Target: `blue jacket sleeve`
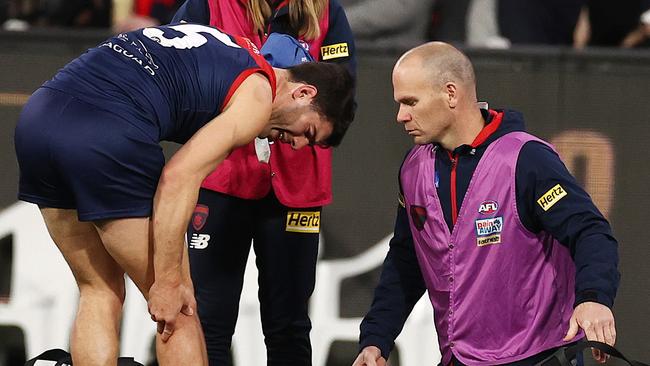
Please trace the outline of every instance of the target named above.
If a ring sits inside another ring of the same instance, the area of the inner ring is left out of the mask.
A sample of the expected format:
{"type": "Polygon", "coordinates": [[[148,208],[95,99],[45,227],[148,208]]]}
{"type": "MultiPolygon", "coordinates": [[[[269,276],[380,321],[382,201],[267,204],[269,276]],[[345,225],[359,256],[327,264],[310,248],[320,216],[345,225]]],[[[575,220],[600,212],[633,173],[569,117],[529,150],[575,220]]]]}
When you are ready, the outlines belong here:
{"type": "Polygon", "coordinates": [[[186,0],[180,7],[172,19],[172,23],[175,23],[183,21],[187,22],[203,24],[210,24],[208,4],[208,0],[186,0]]]}
{"type": "Polygon", "coordinates": [[[360,351],[367,346],[377,346],[381,351],[382,356],[387,359],[394,346],[394,342],[401,331],[414,306],[424,293],[426,288],[424,282],[416,256],[405,207],[399,206],[396,221],[394,235],[390,242],[390,249],[384,261],[379,283],[375,290],[373,302],[369,311],[361,323],[359,347],[360,351]]]}
{"type": "Polygon", "coordinates": [[[340,63],[346,67],[356,81],[356,69],[357,65],[356,58],[356,49],[353,35],[345,13],[343,8],[337,0],[330,0],[329,17],[329,28],[327,34],[324,39],[320,52],[320,61],[340,63]],[[336,52],[331,52],[333,48],[327,48],[330,46],[338,46],[345,47],[345,50],[338,48],[336,52]]]}
{"type": "Polygon", "coordinates": [[[594,301],[612,307],[619,283],[620,275],[617,268],[618,262],[618,244],[612,233],[610,225],[593,203],[590,197],[569,172],[557,154],[548,146],[535,142],[529,142],[522,148],[516,168],[516,190],[519,215],[523,224],[532,232],[545,231],[569,248],[576,266],[576,294],[575,305],[588,301],[594,301]],[[558,185],[566,194],[551,206],[544,207],[537,201],[558,185]]]}

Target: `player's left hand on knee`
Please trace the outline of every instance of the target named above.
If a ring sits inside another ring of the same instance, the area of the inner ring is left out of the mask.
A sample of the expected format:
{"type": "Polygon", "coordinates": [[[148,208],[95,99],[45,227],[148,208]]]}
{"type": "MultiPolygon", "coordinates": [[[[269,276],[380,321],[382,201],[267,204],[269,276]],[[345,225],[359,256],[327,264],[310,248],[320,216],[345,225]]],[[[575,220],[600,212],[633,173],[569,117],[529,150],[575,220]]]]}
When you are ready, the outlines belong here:
{"type": "Polygon", "coordinates": [[[187,316],[193,316],[196,303],[191,288],[183,284],[173,284],[157,281],[150,287],[148,306],[152,319],[158,323],[157,330],[163,342],[167,342],[175,330],[178,315],[181,313],[187,316]]]}
{"type": "MultiPolygon", "coordinates": [[[[576,336],[580,328],[583,329],[588,340],[598,341],[609,345],[614,346],[616,338],[616,334],[614,317],[612,312],[607,306],[594,302],[585,302],[580,304],[576,307],[570,320],[569,329],[563,341],[569,341],[576,336]]],[[[603,364],[609,356],[598,350],[592,349],[592,354],[595,360],[603,364]]]]}

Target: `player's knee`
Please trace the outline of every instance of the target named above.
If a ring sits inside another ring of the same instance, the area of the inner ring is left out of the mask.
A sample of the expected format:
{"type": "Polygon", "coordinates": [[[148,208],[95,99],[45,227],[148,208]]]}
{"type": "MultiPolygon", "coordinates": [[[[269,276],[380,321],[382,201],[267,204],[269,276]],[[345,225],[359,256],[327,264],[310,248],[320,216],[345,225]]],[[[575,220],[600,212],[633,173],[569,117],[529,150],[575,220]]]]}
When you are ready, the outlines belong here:
{"type": "Polygon", "coordinates": [[[194,312],[194,314],[190,316],[180,313],[176,319],[176,323],[175,328],[178,329],[186,328],[193,329],[197,328],[200,329],[200,322],[199,320],[196,312],[194,312]]]}
{"type": "Polygon", "coordinates": [[[124,304],[126,293],[125,283],[122,275],[118,278],[112,279],[108,281],[98,281],[94,282],[90,281],[82,282],[78,282],[80,294],[81,297],[96,299],[98,301],[103,301],[107,304],[111,304],[120,307],[124,304]]]}

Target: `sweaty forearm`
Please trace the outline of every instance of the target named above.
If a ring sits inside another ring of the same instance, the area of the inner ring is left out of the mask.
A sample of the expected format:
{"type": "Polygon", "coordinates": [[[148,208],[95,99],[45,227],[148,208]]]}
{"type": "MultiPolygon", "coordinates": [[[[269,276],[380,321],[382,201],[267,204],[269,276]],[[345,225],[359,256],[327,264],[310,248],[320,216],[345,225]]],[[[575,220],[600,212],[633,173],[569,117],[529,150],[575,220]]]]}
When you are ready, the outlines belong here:
{"type": "Polygon", "coordinates": [[[155,281],[161,280],[178,284],[181,280],[181,271],[184,248],[184,237],[189,220],[197,199],[199,182],[194,184],[191,177],[186,178],[190,181],[182,181],[182,177],[171,177],[162,175],[154,201],[154,213],[152,217],[155,281]]]}

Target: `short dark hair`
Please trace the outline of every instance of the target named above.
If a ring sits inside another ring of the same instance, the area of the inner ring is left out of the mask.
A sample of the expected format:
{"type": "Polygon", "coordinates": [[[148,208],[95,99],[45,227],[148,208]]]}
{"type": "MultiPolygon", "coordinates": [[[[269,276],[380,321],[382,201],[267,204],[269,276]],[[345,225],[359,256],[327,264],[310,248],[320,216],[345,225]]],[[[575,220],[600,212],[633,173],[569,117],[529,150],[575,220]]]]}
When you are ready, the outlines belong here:
{"type": "Polygon", "coordinates": [[[315,86],[317,90],[317,94],[312,103],[317,111],[332,123],[333,130],[330,136],[326,139],[325,144],[329,146],[338,146],[341,142],[348,128],[354,119],[355,109],[355,105],[354,94],[355,90],[354,79],[348,70],[343,66],[335,63],[315,62],[307,62],[288,68],[290,81],[303,83],[315,86]]]}

